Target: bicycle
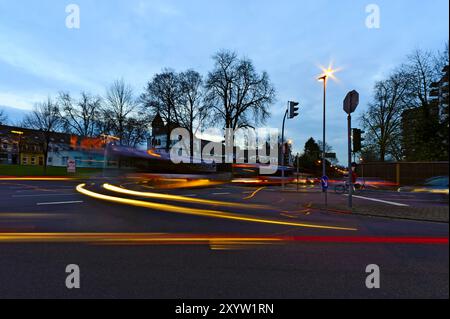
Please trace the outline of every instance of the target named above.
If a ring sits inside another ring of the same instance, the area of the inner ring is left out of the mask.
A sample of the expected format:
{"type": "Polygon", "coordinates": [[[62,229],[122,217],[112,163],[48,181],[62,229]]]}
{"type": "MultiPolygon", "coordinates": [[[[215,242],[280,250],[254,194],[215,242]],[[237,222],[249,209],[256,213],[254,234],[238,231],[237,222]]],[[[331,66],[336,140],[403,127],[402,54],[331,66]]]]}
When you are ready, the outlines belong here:
{"type": "MultiPolygon", "coordinates": [[[[347,183],[338,185],[335,186],[335,193],[338,194],[348,194],[350,189],[348,181],[347,183]]],[[[351,187],[353,187],[353,193],[361,192],[362,191],[366,189],[365,184],[355,184],[351,187]]]]}

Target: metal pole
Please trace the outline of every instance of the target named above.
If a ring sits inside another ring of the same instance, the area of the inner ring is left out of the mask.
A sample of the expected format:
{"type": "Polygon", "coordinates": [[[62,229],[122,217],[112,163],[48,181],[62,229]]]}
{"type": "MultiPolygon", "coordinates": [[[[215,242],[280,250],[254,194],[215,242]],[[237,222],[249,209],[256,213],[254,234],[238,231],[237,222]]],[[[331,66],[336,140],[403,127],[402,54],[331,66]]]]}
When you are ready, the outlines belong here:
{"type": "MultiPolygon", "coordinates": [[[[326,125],[326,96],[327,82],[327,78],[325,75],[323,82],[324,80],[323,93],[323,143],[322,148],[323,148],[322,152],[323,176],[326,176],[326,125]]],[[[328,206],[328,200],[327,191],[325,188],[324,193],[325,199],[325,203],[326,209],[328,206]]]]}
{"type": "Polygon", "coordinates": [[[297,153],[297,193],[299,190],[299,161],[300,163],[299,157],[299,153],[297,153]]]}
{"type": "Polygon", "coordinates": [[[361,163],[361,167],[362,173],[361,171],[362,175],[362,179],[365,187],[366,182],[365,184],[364,169],[364,163],[361,163]]]}
{"type": "Polygon", "coordinates": [[[349,114],[348,117],[348,172],[349,196],[349,200],[348,204],[350,209],[352,209],[353,205],[352,197],[353,195],[353,188],[352,167],[352,131],[351,114],[349,114]]]}
{"type": "Polygon", "coordinates": [[[284,179],[285,175],[284,166],[285,161],[284,152],[284,138],[285,124],[288,113],[288,110],[286,110],[283,121],[282,130],[282,138],[281,145],[282,143],[281,150],[281,157],[282,175],[282,189],[284,192],[285,188],[285,184],[284,179]]]}

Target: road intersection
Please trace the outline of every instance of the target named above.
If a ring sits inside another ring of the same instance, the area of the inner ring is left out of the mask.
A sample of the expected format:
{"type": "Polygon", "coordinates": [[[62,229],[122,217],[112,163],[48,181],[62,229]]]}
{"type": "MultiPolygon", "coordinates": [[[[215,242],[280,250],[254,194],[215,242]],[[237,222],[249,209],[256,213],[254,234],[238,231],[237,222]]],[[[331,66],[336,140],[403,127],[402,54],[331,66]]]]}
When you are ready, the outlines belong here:
{"type": "MultiPolygon", "coordinates": [[[[0,186],[1,201],[0,208],[0,282],[0,295],[8,297],[143,297],[218,298],[387,297],[429,297],[448,298],[448,223],[407,220],[348,214],[337,210],[326,211],[317,205],[323,195],[314,188],[304,188],[298,193],[293,189],[281,192],[279,187],[265,187],[225,184],[202,188],[164,189],[137,182],[118,180],[59,181],[1,181],[0,186]],[[62,284],[64,276],[63,265],[78,263],[85,275],[85,284],[79,292],[67,292],[62,284]],[[371,292],[364,286],[365,269],[368,264],[379,264],[383,273],[383,289],[371,292]],[[31,281],[36,290],[28,290],[31,281]],[[120,202],[104,199],[121,198],[120,202]]],[[[416,207],[448,207],[445,197],[379,191],[365,193],[363,197],[416,207]]],[[[356,197],[355,204],[368,203],[388,210],[397,206],[356,197]]],[[[345,201],[345,195],[332,195],[338,201],[345,201]]]]}

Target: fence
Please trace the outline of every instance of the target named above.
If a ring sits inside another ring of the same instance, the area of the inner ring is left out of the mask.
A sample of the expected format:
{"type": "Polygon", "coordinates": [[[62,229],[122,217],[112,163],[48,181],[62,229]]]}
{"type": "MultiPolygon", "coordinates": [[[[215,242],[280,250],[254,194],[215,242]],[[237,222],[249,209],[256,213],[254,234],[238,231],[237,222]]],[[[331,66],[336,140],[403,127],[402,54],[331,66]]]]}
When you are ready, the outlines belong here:
{"type": "Polygon", "coordinates": [[[365,177],[378,178],[393,182],[399,185],[412,185],[420,183],[429,178],[437,176],[449,176],[449,162],[394,162],[392,163],[366,163],[359,165],[357,172],[360,176],[364,175],[365,177]]]}

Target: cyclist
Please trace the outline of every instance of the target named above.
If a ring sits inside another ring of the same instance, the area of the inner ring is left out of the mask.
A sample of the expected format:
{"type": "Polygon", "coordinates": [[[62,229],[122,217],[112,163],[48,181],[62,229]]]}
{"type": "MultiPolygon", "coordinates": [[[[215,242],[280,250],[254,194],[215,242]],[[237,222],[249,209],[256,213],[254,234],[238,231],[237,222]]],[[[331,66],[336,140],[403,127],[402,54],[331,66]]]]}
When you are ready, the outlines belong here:
{"type": "Polygon", "coordinates": [[[363,185],[359,184],[357,181],[359,177],[356,172],[358,166],[357,163],[352,163],[352,185],[354,190],[362,189],[363,187],[363,185]]]}

